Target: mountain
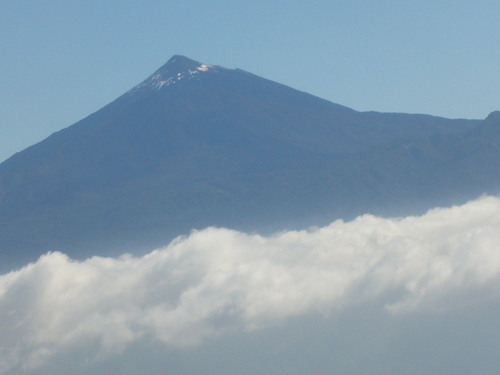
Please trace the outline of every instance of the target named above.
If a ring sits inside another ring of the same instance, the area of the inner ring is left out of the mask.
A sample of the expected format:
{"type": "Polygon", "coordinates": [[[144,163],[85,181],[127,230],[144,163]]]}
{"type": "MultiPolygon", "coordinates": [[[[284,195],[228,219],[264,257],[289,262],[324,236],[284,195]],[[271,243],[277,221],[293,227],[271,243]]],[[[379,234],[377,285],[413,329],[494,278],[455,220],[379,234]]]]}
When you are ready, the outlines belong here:
{"type": "Polygon", "coordinates": [[[494,192],[499,185],[498,111],[484,120],[454,120],[425,115],[359,112],[240,70],[203,64],[182,56],[174,56],[147,79],[102,109],[19,153],[0,164],[0,247],[5,264],[20,264],[50,250],[60,250],[78,258],[96,253],[107,255],[133,249],[147,249],[165,244],[175,236],[211,225],[268,232],[297,226],[320,224],[336,218],[349,218],[368,211],[381,214],[420,212],[437,204],[447,204],[473,198],[482,193],[494,192]]]}

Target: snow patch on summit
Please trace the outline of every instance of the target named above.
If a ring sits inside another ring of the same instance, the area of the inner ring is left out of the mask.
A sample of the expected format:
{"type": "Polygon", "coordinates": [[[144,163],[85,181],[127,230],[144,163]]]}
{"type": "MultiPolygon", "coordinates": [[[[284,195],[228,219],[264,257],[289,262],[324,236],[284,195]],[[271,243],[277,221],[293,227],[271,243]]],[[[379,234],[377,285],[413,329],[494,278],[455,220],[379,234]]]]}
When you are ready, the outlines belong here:
{"type": "Polygon", "coordinates": [[[201,72],[206,72],[215,69],[213,65],[201,64],[200,66],[178,73],[172,76],[168,76],[165,72],[156,72],[142,83],[137,86],[130,91],[135,91],[140,89],[149,88],[158,90],[164,87],[172,85],[177,83],[182,80],[190,80],[197,77],[201,72]]]}

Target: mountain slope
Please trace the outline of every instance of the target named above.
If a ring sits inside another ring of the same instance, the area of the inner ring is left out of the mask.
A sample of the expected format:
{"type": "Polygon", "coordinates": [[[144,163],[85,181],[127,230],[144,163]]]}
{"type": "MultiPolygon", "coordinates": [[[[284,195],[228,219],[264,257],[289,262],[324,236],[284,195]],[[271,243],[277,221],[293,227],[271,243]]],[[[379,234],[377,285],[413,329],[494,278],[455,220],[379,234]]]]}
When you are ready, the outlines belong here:
{"type": "Polygon", "coordinates": [[[439,203],[448,195],[466,198],[483,190],[484,180],[491,181],[491,170],[477,168],[485,151],[489,153],[492,165],[498,161],[498,150],[482,145],[498,138],[484,135],[479,121],[453,120],[423,115],[361,113],[240,70],[202,64],[181,56],[175,56],[149,78],[104,108],[0,164],[0,245],[4,259],[32,258],[49,250],[62,250],[74,256],[86,256],[95,251],[105,254],[140,247],[146,249],[163,244],[176,235],[209,225],[223,225],[250,230],[276,230],[295,224],[313,224],[317,221],[350,216],[368,211],[394,212],[398,209],[413,208],[416,201],[439,203]],[[472,147],[478,155],[463,155],[463,174],[480,174],[478,181],[465,191],[461,185],[452,186],[458,177],[453,165],[452,152],[465,152],[472,147]],[[443,177],[443,182],[432,188],[434,176],[443,177]],[[409,141],[417,151],[406,152],[409,141]]]}

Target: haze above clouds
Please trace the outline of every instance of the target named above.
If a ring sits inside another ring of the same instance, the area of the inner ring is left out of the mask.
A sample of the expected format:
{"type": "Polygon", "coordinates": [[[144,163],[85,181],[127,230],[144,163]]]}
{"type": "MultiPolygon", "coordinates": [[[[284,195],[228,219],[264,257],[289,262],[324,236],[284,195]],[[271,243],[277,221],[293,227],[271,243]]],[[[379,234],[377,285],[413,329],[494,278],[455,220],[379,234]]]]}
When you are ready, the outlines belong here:
{"type": "Polygon", "coordinates": [[[37,262],[0,276],[0,374],[37,373],[50,368],[53,373],[64,373],[68,360],[90,362],[89,366],[123,360],[123,355],[132,349],[140,358],[141,348],[151,344],[182,353],[234,337],[245,337],[288,324],[294,331],[294,319],[313,317],[329,319],[369,307],[391,319],[425,313],[430,318],[451,316],[467,309],[498,304],[500,295],[497,287],[500,280],[500,198],[484,197],[461,206],[433,209],[423,216],[389,219],[365,215],[350,222],[336,221],[325,227],[285,232],[266,237],[222,228],[208,228],[177,239],[167,246],[140,257],[125,255],[118,258],[95,257],[78,262],[57,251],[44,255],[37,262]]]}

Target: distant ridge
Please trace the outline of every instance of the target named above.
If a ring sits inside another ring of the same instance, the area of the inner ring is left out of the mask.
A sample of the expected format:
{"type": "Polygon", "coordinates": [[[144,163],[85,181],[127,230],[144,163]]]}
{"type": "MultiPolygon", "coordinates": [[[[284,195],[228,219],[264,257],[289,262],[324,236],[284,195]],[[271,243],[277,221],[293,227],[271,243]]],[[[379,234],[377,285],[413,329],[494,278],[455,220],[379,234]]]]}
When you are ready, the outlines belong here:
{"type": "Polygon", "coordinates": [[[298,226],[320,224],[339,217],[349,218],[362,213],[396,214],[421,212],[434,205],[448,204],[474,198],[479,194],[496,192],[499,182],[498,134],[486,130],[498,122],[498,111],[483,120],[453,120],[425,115],[392,114],[359,112],[240,70],[205,64],[177,55],[137,86],[90,116],[13,156],[0,165],[0,248],[5,262],[19,263],[50,250],[61,250],[79,258],[93,254],[111,254],[138,248],[147,249],[165,244],[175,236],[189,233],[190,229],[218,225],[248,230],[271,231],[298,226]]]}

